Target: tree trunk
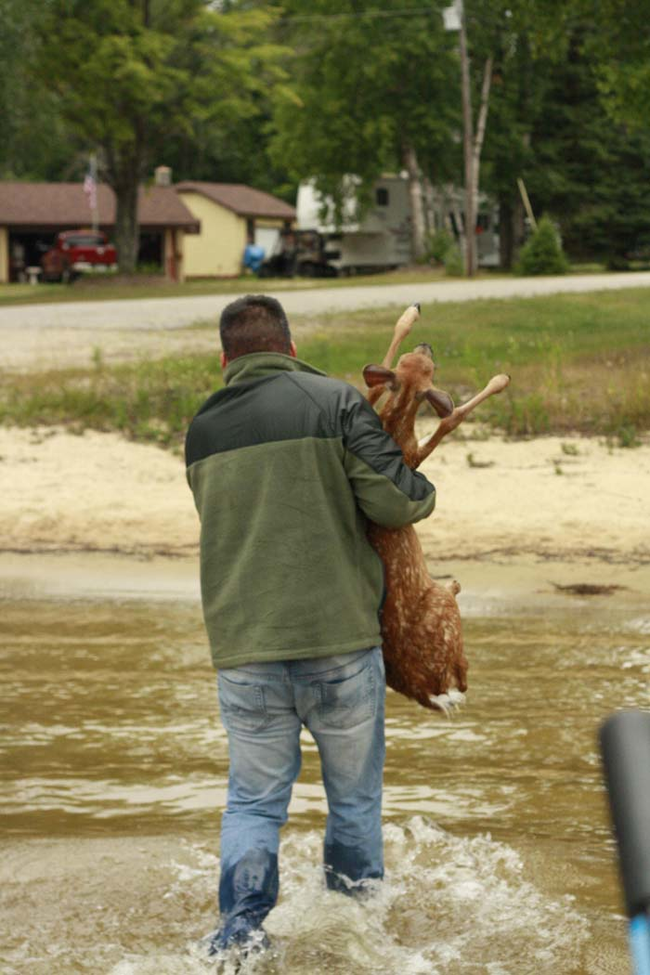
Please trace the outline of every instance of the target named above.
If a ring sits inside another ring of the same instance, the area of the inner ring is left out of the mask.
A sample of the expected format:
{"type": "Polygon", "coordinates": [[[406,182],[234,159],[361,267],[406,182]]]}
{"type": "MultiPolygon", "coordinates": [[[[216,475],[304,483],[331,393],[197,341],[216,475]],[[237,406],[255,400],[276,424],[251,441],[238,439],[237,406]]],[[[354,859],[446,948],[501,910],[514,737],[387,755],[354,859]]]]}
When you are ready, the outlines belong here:
{"type": "Polygon", "coordinates": [[[119,271],[125,274],[132,274],[136,270],[139,246],[138,203],[138,190],[137,169],[133,174],[133,179],[127,179],[113,186],[116,197],[115,244],[116,245],[119,271]]]}
{"type": "Polygon", "coordinates": [[[470,67],[466,31],[464,9],[460,18],[459,44],[461,64],[461,78],[463,121],[463,136],[465,195],[465,233],[466,237],[465,258],[465,272],[468,277],[474,276],[477,270],[476,224],[478,208],[478,199],[480,160],[485,132],[491,83],[493,60],[491,55],[487,58],[484,69],[479,110],[475,136],[474,132],[471,99],[470,67]]]}
{"type": "Polygon", "coordinates": [[[472,189],[473,207],[475,218],[478,213],[478,203],[479,181],[481,154],[484,140],[487,118],[492,75],[493,59],[490,55],[486,61],[484,69],[478,118],[476,132],[472,148],[472,189]]]}
{"type": "Polygon", "coordinates": [[[426,231],[421,176],[415,149],[408,143],[404,143],[402,155],[403,164],[408,174],[408,187],[411,210],[411,226],[413,258],[417,261],[424,257],[426,249],[426,231]]]}
{"type": "Polygon", "coordinates": [[[474,208],[473,187],[474,183],[473,172],[473,121],[471,103],[470,70],[465,23],[464,10],[460,18],[459,46],[460,50],[463,127],[463,142],[465,198],[465,224],[464,228],[465,238],[465,272],[468,277],[474,276],[476,269],[476,243],[475,234],[476,214],[474,208]]]}
{"type": "Polygon", "coordinates": [[[423,181],[423,187],[425,206],[425,218],[426,234],[433,235],[438,228],[439,221],[436,216],[435,197],[434,189],[430,179],[426,178],[423,181]]]}
{"type": "Polygon", "coordinates": [[[525,209],[519,193],[517,193],[514,202],[514,207],[512,221],[513,243],[513,264],[518,260],[519,253],[525,242],[526,238],[525,209]]]}
{"type": "Polygon", "coordinates": [[[514,254],[514,234],[513,209],[511,196],[503,195],[499,202],[499,260],[501,269],[508,270],[512,269],[514,254]]]}

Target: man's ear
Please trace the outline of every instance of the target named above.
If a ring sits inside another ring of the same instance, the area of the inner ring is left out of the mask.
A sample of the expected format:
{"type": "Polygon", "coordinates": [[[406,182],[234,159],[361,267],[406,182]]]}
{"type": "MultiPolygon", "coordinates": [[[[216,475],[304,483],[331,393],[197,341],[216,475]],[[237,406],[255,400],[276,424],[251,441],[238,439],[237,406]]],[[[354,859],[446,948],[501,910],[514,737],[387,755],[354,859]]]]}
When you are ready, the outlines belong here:
{"type": "Polygon", "coordinates": [[[391,370],[379,365],[369,364],[364,367],[362,372],[365,383],[370,389],[379,385],[386,385],[392,390],[397,388],[396,374],[391,370]]]}
{"type": "Polygon", "coordinates": [[[294,341],[292,339],[290,342],[290,348],[289,355],[292,357],[297,358],[297,349],[294,341]]]}
{"type": "Polygon", "coordinates": [[[228,364],[229,361],[226,356],[223,350],[220,354],[220,361],[222,370],[226,368],[228,364]]]}

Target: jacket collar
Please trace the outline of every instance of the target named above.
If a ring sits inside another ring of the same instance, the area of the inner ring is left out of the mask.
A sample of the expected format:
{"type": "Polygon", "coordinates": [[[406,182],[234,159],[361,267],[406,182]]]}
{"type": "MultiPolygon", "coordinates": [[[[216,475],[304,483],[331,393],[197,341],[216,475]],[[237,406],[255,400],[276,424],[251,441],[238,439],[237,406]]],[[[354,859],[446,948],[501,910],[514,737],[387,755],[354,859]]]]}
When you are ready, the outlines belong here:
{"type": "Polygon", "coordinates": [[[255,380],[281,372],[305,372],[323,376],[327,374],[301,360],[288,355],[270,352],[260,352],[237,357],[228,364],[224,372],[224,381],[227,386],[255,380]]]}

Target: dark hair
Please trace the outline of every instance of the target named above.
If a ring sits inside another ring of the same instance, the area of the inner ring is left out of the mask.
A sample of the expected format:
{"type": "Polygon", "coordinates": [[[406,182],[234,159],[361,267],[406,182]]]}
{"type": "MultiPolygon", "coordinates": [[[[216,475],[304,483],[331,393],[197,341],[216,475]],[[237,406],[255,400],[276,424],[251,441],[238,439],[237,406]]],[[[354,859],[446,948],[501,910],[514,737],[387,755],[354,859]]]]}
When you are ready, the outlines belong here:
{"type": "Polygon", "coordinates": [[[285,312],[277,299],[264,295],[247,295],[232,302],[223,310],[220,320],[220,334],[223,351],[228,361],[253,352],[276,352],[289,355],[290,351],[291,334],[285,312]]]}

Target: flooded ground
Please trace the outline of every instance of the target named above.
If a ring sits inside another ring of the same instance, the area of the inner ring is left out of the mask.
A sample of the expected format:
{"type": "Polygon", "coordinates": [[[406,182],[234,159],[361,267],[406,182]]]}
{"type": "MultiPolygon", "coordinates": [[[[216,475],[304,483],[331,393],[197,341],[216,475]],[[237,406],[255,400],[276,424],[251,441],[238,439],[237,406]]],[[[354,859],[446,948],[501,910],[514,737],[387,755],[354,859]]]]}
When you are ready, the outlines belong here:
{"type": "MultiPolygon", "coordinates": [[[[281,851],[281,900],[267,923],[274,953],[244,970],[264,975],[309,973],[547,975],[628,972],[626,941],[595,738],[598,723],[616,707],[649,705],[650,609],[639,588],[589,599],[558,594],[547,584],[520,592],[525,570],[502,569],[489,589],[473,583],[471,566],[461,567],[466,638],[471,668],[468,704],[459,717],[447,722],[389,692],[385,811],[387,880],[373,900],[357,904],[323,889],[319,864],[325,808],[315,747],[305,736],[303,765],[281,851]]],[[[200,615],[194,572],[170,563],[155,574],[147,563],[114,560],[109,574],[97,561],[22,558],[0,565],[0,664],[3,678],[2,801],[3,842],[0,891],[4,932],[0,971],[5,975],[201,975],[215,969],[204,961],[195,942],[214,927],[218,860],[218,820],[226,789],[226,739],[218,720],[216,691],[200,615]]]]}

